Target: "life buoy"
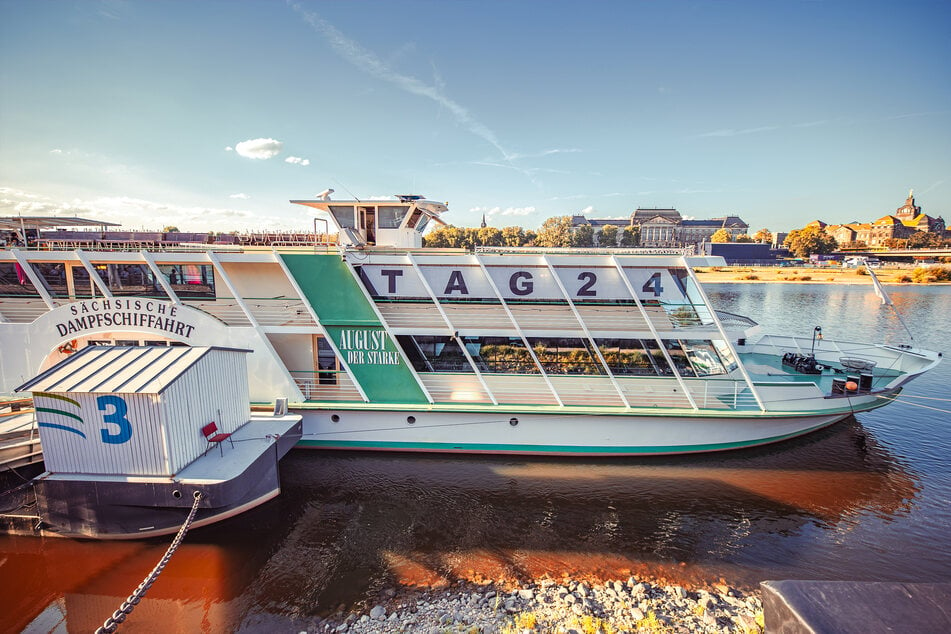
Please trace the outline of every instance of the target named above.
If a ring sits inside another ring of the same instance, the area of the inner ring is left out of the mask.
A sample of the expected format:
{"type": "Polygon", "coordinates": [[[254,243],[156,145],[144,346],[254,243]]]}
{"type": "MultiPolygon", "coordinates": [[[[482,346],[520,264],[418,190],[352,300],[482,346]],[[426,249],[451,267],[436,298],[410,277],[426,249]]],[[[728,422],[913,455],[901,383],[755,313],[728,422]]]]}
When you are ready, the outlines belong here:
{"type": "Polygon", "coordinates": [[[74,339],[63,344],[58,347],[59,352],[67,355],[76,352],[77,348],[77,340],[74,339]]]}

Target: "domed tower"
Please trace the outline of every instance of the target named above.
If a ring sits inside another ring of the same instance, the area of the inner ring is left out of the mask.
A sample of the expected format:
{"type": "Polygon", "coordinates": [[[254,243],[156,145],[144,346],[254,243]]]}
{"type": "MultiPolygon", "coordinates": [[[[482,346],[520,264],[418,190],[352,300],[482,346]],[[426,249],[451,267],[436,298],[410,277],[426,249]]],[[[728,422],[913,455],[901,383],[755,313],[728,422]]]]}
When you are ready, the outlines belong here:
{"type": "Polygon", "coordinates": [[[905,204],[897,209],[896,215],[903,220],[916,218],[921,212],[921,208],[915,205],[913,189],[909,191],[908,199],[906,199],[905,204]]]}

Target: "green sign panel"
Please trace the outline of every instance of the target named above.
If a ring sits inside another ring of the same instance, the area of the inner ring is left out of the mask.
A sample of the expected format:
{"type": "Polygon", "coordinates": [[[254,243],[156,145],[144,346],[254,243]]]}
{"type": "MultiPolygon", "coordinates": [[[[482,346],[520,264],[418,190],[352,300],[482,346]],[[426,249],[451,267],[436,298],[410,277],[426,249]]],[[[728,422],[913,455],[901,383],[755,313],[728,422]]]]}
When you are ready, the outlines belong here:
{"type": "Polygon", "coordinates": [[[301,289],[356,380],[372,403],[429,403],[399,351],[395,342],[380,322],[375,311],[348,266],[337,254],[280,254],[288,269],[301,289]]]}

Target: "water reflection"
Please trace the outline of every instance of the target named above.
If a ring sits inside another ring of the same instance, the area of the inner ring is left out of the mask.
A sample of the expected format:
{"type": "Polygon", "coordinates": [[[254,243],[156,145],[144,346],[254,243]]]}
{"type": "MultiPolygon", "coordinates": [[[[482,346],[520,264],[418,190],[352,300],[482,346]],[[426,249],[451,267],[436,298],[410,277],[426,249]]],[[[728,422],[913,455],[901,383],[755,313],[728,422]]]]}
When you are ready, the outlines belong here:
{"type": "MultiPolygon", "coordinates": [[[[852,418],[825,431],[774,447],[699,457],[600,461],[364,454],[294,450],[282,464],[283,494],[269,504],[223,525],[194,531],[123,629],[129,631],[258,628],[289,620],[298,622],[370,596],[387,584],[431,584],[462,577],[473,580],[570,574],[617,578],[633,572],[690,582],[712,581],[723,575],[734,583],[755,582],[765,566],[778,576],[815,576],[815,562],[799,561],[815,541],[812,530],[846,534],[865,516],[888,522],[907,514],[920,489],[917,477],[852,418]]],[[[70,631],[95,629],[139,583],[165,551],[167,541],[111,543],[0,537],[0,589],[11,630],[49,631],[63,620],[70,631]]],[[[856,575],[838,561],[821,576],[840,579],[856,575]]]]}

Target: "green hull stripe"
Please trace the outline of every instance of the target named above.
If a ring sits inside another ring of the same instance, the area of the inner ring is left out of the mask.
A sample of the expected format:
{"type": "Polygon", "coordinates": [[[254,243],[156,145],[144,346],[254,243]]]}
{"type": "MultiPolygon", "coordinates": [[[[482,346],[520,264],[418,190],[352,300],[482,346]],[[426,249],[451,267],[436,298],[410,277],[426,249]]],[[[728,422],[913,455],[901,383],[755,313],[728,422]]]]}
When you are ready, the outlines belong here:
{"type": "Polygon", "coordinates": [[[792,438],[812,432],[832,424],[837,421],[831,421],[788,434],[753,440],[723,443],[688,445],[632,446],[585,446],[563,445],[529,445],[482,443],[399,442],[345,441],[302,440],[296,445],[301,448],[368,450],[473,452],[498,453],[576,454],[584,455],[697,453],[758,446],[792,438]]]}
{"type": "Polygon", "coordinates": [[[50,408],[36,407],[35,410],[37,412],[42,412],[60,415],[68,417],[76,420],[84,424],[84,420],[79,416],[70,412],[65,411],[57,409],[50,408]]]}

